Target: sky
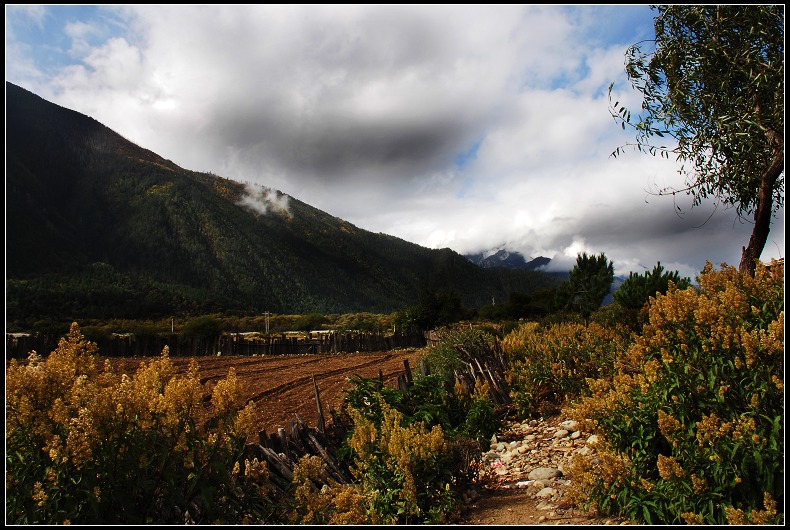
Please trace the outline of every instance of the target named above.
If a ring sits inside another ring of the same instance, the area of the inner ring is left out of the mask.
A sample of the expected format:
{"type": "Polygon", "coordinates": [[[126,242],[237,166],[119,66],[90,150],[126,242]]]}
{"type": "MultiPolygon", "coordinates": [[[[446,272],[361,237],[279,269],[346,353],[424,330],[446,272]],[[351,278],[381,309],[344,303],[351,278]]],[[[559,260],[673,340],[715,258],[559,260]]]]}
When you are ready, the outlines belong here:
{"type": "MultiPolygon", "coordinates": [[[[606,254],[620,276],[652,270],[656,262],[693,280],[707,262],[737,266],[752,229],[751,219],[739,219],[733,210],[709,201],[693,208],[690,196],[657,197],[656,189],[684,184],[677,162],[628,150],[615,158],[611,153],[636,138],[612,119],[609,95],[637,113],[642,99],[625,77],[624,56],[627,46],[653,38],[653,12],[648,6],[550,5],[130,5],[126,6],[6,5],[6,79],[54,103],[93,117],[126,138],[189,170],[209,172],[250,185],[252,198],[271,188],[367,230],[392,235],[429,248],[450,248],[462,254],[508,250],[530,258],[549,256],[553,270],[570,270],[579,253],[606,254]]],[[[774,219],[762,260],[784,257],[784,205],[774,219]]]]}

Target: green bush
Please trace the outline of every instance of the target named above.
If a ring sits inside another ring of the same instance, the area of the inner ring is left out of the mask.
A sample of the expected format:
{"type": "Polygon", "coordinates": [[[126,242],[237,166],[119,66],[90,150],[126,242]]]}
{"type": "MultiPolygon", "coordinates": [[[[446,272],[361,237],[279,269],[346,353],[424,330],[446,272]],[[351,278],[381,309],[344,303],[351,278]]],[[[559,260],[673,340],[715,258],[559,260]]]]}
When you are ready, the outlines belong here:
{"type": "Polygon", "coordinates": [[[708,263],[700,277],[700,289],[672,290],[650,302],[648,322],[622,359],[615,377],[591,382],[591,392],[568,411],[606,441],[598,463],[581,457],[569,471],[579,486],[575,498],[596,505],[601,511],[623,515],[648,524],[706,523],[782,523],[784,514],[776,509],[776,500],[783,500],[784,456],[783,432],[784,410],[784,264],[775,262],[770,267],[759,266],[754,278],[725,265],[717,272],[708,263]]]}
{"type": "Polygon", "coordinates": [[[312,313],[303,315],[298,318],[294,325],[294,331],[309,331],[322,329],[323,325],[329,321],[328,317],[319,313],[312,313]]]}
{"type": "Polygon", "coordinates": [[[437,331],[439,342],[426,349],[423,354],[419,357],[418,362],[427,362],[430,373],[437,374],[451,382],[455,380],[455,371],[461,369],[465,363],[476,359],[482,363],[488,360],[497,360],[497,339],[492,335],[481,328],[443,328],[437,331]]]}
{"type": "Polygon", "coordinates": [[[218,338],[222,333],[222,321],[217,317],[210,315],[205,315],[194,318],[187,322],[183,328],[182,333],[185,337],[193,338],[198,338],[208,340],[218,338]]]}

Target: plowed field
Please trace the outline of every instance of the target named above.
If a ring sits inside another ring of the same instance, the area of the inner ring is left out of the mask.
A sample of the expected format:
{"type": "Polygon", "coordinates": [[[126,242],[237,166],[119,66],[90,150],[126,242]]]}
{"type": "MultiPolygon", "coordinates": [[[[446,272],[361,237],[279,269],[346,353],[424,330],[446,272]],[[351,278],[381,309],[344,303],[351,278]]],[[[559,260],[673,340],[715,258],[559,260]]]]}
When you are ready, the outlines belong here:
{"type": "MultiPolygon", "coordinates": [[[[296,412],[311,426],[317,426],[317,413],[313,376],[319,390],[325,417],[329,422],[329,408],[340,409],[343,397],[343,390],[350,388],[347,378],[355,374],[363,377],[377,378],[381,370],[386,387],[396,387],[398,376],[405,373],[404,359],[415,369],[418,350],[398,350],[386,352],[313,355],[241,356],[196,357],[206,396],[210,396],[212,390],[217,381],[227,376],[229,369],[233,367],[246,400],[252,400],[255,404],[259,429],[271,433],[282,427],[286,427],[296,412]]],[[[110,358],[112,365],[122,373],[132,375],[144,358],[110,358]]],[[[171,357],[172,361],[179,373],[186,374],[192,357],[171,357]]]]}

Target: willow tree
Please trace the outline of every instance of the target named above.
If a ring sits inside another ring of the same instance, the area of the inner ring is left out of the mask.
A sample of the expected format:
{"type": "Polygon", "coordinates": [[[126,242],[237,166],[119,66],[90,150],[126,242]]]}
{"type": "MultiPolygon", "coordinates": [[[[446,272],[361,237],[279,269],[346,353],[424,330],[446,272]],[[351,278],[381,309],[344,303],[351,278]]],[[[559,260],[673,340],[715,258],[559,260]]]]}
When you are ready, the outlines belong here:
{"type": "MultiPolygon", "coordinates": [[[[672,5],[653,7],[658,13],[654,20],[655,41],[636,43],[626,51],[626,72],[632,86],[643,94],[641,112],[634,116],[616,101],[611,106],[612,115],[623,128],[632,127],[636,134],[636,143],[626,145],[655,156],[675,157],[685,178],[684,188],[659,188],[658,195],[688,194],[693,197],[693,207],[708,199],[735,209],[740,219],[753,215],[754,226],[747,246],[742,248],[740,271],[754,276],[756,263],[766,244],[772,219],[784,203],[784,5],[672,5]],[[658,138],[674,138],[673,146],[656,145],[658,138]]],[[[625,147],[619,147],[612,155],[618,156],[625,147]]],[[[609,88],[611,104],[613,84],[609,88]]]]}

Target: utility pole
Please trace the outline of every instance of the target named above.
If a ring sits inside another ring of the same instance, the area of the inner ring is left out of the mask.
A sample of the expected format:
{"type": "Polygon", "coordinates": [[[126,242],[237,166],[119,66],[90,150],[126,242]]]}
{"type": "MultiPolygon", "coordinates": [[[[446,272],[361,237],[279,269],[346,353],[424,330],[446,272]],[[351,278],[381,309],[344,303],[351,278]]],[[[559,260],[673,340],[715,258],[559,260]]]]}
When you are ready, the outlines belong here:
{"type": "Polygon", "coordinates": [[[270,313],[271,312],[267,311],[264,313],[265,317],[265,330],[266,334],[268,334],[270,325],[269,320],[270,313]]]}

